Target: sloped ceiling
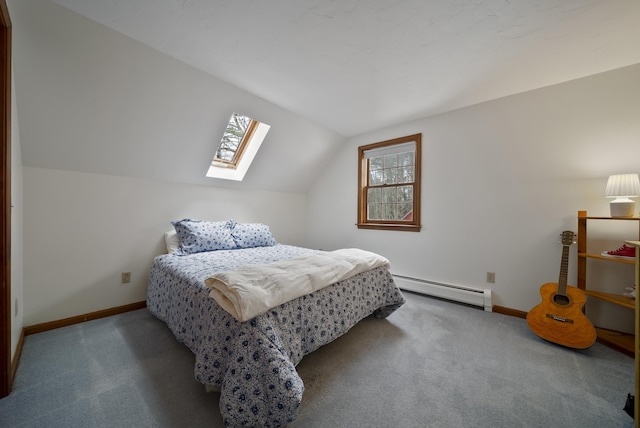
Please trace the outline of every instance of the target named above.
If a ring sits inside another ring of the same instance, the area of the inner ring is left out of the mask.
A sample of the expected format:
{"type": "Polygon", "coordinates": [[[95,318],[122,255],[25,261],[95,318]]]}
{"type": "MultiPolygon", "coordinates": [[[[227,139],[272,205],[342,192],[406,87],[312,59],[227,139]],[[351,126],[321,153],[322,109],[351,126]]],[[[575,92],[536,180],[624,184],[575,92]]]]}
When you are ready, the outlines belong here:
{"type": "Polygon", "coordinates": [[[351,136],[391,125],[633,64],[640,63],[640,2],[636,0],[358,0],[108,0],[54,0],[59,4],[299,115],[314,121],[344,136],[351,136]]]}
{"type": "Polygon", "coordinates": [[[139,42],[49,0],[9,0],[8,5],[13,25],[13,78],[18,119],[13,128],[19,134],[22,163],[25,167],[166,181],[180,183],[305,194],[345,140],[344,136],[139,42]],[[247,174],[241,182],[205,177],[231,114],[236,110],[272,126],[247,174]]]}

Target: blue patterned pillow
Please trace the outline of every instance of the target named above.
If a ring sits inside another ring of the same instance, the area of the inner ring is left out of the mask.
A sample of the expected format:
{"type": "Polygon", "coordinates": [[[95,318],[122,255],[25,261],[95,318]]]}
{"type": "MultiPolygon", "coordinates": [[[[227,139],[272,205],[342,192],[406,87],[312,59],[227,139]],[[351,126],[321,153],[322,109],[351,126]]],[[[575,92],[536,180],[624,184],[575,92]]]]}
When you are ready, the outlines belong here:
{"type": "Polygon", "coordinates": [[[213,222],[189,219],[185,219],[172,222],[180,241],[179,249],[173,254],[180,255],[184,255],[217,250],[234,249],[236,245],[231,232],[235,224],[232,220],[220,222],[213,222]]]}
{"type": "Polygon", "coordinates": [[[245,224],[237,223],[231,232],[238,248],[248,248],[273,246],[277,244],[276,240],[271,233],[269,227],[266,225],[258,223],[253,223],[245,224]]]}

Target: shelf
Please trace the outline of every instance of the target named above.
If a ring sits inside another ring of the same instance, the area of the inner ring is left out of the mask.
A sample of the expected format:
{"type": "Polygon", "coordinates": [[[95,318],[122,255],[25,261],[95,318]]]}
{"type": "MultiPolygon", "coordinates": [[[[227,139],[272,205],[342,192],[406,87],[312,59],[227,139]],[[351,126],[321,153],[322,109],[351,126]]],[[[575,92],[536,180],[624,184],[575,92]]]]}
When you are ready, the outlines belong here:
{"type": "Polygon", "coordinates": [[[607,261],[612,262],[627,264],[634,265],[635,261],[636,260],[613,257],[604,256],[600,254],[580,253],[578,253],[578,257],[586,258],[590,258],[607,261]]]}
{"type": "Polygon", "coordinates": [[[596,327],[597,335],[597,341],[631,357],[635,357],[635,339],[634,335],[611,330],[596,327]]]}
{"type": "MultiPolygon", "coordinates": [[[[587,249],[588,245],[587,229],[590,220],[603,221],[629,221],[639,224],[639,229],[636,236],[640,237],[640,220],[639,216],[627,217],[593,216],[588,216],[587,211],[578,211],[577,256],[577,288],[583,290],[588,297],[597,299],[635,311],[635,323],[638,324],[639,311],[636,311],[636,299],[626,297],[621,294],[615,294],[591,289],[587,280],[588,274],[587,270],[588,260],[597,260],[629,265],[634,265],[637,260],[605,256],[600,253],[589,253],[587,249]]],[[[632,357],[636,354],[636,335],[608,329],[596,327],[597,341],[632,357]]],[[[634,324],[634,329],[638,331],[638,326],[634,324]]],[[[635,365],[638,367],[638,360],[635,365]]]]}
{"type": "Polygon", "coordinates": [[[615,304],[631,309],[635,309],[635,299],[626,297],[622,295],[591,290],[586,289],[587,290],[583,290],[586,295],[606,301],[615,304]]]}
{"type": "Polygon", "coordinates": [[[580,216],[579,214],[578,219],[601,220],[634,220],[636,221],[640,220],[640,217],[622,217],[600,216],[580,216]]]}

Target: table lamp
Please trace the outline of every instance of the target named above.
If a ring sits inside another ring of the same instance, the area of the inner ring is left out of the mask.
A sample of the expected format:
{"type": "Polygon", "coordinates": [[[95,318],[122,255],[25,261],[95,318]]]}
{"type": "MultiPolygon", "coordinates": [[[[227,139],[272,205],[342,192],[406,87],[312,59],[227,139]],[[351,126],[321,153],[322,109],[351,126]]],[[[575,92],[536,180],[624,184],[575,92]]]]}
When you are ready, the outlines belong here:
{"type": "Polygon", "coordinates": [[[635,202],[629,197],[636,197],[640,195],[640,182],[638,174],[619,174],[617,175],[611,175],[608,180],[605,191],[605,198],[616,198],[610,202],[610,211],[612,217],[633,217],[635,210],[635,202]]]}

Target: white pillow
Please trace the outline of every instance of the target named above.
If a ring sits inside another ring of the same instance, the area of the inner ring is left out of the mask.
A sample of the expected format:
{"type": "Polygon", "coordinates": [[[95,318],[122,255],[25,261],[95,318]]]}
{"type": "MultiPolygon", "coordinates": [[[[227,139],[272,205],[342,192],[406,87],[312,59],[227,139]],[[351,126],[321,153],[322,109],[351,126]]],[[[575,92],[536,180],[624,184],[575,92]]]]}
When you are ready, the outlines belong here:
{"type": "Polygon", "coordinates": [[[179,247],[180,241],[179,243],[179,238],[175,230],[167,231],[164,235],[165,242],[168,254],[174,254],[177,250],[179,247]]]}

